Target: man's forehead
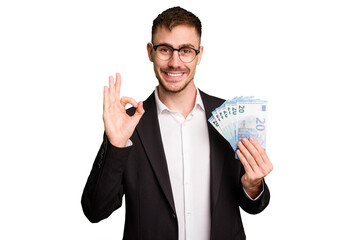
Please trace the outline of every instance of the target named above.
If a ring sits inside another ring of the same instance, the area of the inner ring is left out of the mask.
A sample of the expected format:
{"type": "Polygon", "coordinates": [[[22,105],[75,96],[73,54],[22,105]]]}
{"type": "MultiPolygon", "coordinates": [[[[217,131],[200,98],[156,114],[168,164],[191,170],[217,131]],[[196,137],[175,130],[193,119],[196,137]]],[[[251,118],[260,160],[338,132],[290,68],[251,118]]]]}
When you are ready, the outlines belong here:
{"type": "Polygon", "coordinates": [[[166,44],[173,45],[175,44],[179,46],[182,45],[191,46],[199,45],[200,41],[200,38],[194,26],[184,25],[176,25],[178,26],[174,26],[171,30],[167,27],[165,26],[159,26],[153,36],[153,43],[156,44],[166,44]]]}

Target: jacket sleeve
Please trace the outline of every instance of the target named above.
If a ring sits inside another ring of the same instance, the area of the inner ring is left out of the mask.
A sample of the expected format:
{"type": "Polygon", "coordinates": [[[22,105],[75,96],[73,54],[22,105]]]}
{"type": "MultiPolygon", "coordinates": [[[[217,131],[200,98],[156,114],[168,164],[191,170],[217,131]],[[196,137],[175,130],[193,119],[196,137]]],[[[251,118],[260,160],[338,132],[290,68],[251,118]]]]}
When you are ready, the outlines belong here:
{"type": "Polygon", "coordinates": [[[127,160],[131,151],[132,147],[118,148],[112,145],[109,141],[105,133],[104,136],[103,142],[96,157],[82,195],[81,202],[84,214],[88,218],[90,222],[95,223],[100,221],[110,216],[112,212],[122,206],[122,197],[124,193],[123,182],[123,177],[127,160]]]}

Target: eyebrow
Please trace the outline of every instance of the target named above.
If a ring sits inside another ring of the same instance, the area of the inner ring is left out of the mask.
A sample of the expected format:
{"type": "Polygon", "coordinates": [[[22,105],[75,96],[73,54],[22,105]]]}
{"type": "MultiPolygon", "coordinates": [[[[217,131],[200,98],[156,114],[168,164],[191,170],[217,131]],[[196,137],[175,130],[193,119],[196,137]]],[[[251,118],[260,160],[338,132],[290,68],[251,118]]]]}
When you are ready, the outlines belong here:
{"type": "MultiPolygon", "coordinates": [[[[178,49],[179,48],[186,47],[191,47],[195,49],[197,48],[192,44],[190,43],[187,43],[179,45],[178,49]]],[[[175,47],[171,44],[165,43],[160,43],[155,45],[165,45],[170,46],[174,48],[175,47]]]]}

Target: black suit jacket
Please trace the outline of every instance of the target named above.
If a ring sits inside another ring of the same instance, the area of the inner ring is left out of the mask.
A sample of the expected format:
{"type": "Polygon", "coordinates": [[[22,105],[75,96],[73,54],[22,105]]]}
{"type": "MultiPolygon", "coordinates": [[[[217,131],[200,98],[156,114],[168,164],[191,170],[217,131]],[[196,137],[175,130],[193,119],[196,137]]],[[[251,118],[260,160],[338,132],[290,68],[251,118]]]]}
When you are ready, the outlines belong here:
{"type": "MultiPolygon", "coordinates": [[[[104,133],[104,140],[97,155],[83,192],[81,204],[86,217],[92,222],[98,222],[108,217],[111,213],[122,205],[123,194],[126,200],[126,210],[124,234],[123,239],[132,240],[165,239],[174,240],[178,238],[178,225],[168,170],[161,138],[154,93],[143,103],[145,111],[131,138],[133,146],[125,148],[119,148],[112,146],[104,133]]],[[[241,240],[246,239],[240,215],[239,206],[245,211],[252,214],[260,213],[269,204],[270,194],[264,181],[264,191],[260,198],[255,201],[250,200],[245,194],[240,180],[244,172],[241,162],[235,159],[233,150],[226,140],[208,123],[210,146],[210,155],[211,239],[216,240],[236,239],[241,240]]],[[[208,119],[213,110],[222,104],[225,100],[210,96],[200,91],[208,119]]],[[[128,114],[134,114],[135,108],[128,109],[128,114]]]]}

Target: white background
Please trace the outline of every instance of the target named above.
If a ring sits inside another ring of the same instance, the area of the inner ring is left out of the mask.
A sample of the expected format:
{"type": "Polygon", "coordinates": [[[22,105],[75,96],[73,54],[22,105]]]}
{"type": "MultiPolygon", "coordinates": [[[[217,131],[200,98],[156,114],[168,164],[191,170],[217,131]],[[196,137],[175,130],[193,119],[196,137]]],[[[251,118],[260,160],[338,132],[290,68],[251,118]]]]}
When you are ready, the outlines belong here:
{"type": "Polygon", "coordinates": [[[12,1],[0,2],[0,93],[1,115],[0,134],[1,138],[0,193],[0,239],[121,239],[125,212],[122,207],[101,223],[91,224],[83,215],[80,203],[81,194],[102,139],[103,130],[102,115],[102,91],[108,80],[108,76],[120,71],[123,81],[121,94],[144,101],[157,84],[151,65],[147,58],[146,45],[150,39],[152,21],[161,11],[178,4],[198,15],[203,25],[202,43],[204,47],[203,58],[195,77],[195,84],[205,92],[227,99],[241,95],[252,95],[269,100],[269,113],[267,150],[275,170],[266,178],[272,195],[269,207],[259,215],[242,214],[246,233],[249,239],[359,239],[360,208],[359,181],[359,116],[360,44],[360,9],[358,1],[343,0],[261,1],[84,1],[67,0],[57,1],[12,1]]]}

